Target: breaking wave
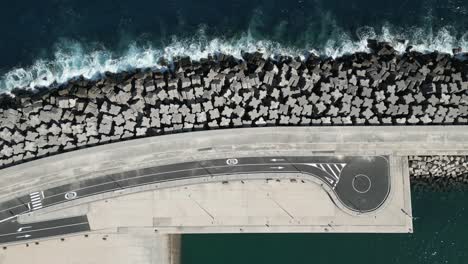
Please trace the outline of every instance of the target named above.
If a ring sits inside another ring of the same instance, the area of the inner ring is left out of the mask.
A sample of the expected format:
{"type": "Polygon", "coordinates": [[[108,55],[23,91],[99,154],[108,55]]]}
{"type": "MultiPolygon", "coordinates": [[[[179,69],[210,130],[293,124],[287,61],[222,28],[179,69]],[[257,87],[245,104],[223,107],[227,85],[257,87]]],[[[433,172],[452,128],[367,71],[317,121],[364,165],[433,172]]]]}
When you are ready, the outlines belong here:
{"type": "Polygon", "coordinates": [[[237,37],[229,39],[221,38],[208,38],[201,29],[196,38],[188,39],[174,39],[163,47],[147,45],[130,44],[124,52],[115,52],[102,47],[89,49],[79,42],[67,41],[60,44],[56,50],[52,59],[39,59],[32,66],[15,68],[3,74],[0,80],[0,92],[8,92],[15,88],[31,88],[48,86],[54,83],[63,83],[75,77],[81,76],[91,79],[96,78],[107,72],[115,73],[140,68],[155,68],[164,67],[160,63],[161,59],[171,62],[176,56],[189,56],[195,60],[206,57],[210,54],[222,53],[232,55],[237,58],[241,58],[241,51],[253,52],[258,50],[268,56],[280,55],[301,56],[311,51],[321,56],[331,57],[335,58],[347,54],[358,52],[368,52],[367,39],[371,38],[390,42],[398,52],[404,52],[408,45],[413,46],[413,50],[424,52],[438,51],[445,53],[451,53],[453,48],[461,47],[463,51],[468,51],[468,32],[459,35],[448,28],[443,28],[435,32],[419,29],[409,29],[404,32],[392,31],[390,27],[383,27],[377,32],[373,27],[362,27],[357,30],[355,36],[339,32],[321,46],[311,48],[306,44],[301,46],[284,44],[269,40],[256,39],[248,32],[237,37]]]}

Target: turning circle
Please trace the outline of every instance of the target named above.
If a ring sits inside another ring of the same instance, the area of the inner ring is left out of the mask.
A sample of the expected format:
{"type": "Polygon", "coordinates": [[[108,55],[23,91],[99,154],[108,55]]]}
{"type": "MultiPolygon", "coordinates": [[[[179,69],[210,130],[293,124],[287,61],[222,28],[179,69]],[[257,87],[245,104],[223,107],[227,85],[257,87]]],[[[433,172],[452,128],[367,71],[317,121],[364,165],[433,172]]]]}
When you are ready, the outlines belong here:
{"type": "Polygon", "coordinates": [[[370,190],[371,186],[371,182],[370,178],[366,175],[362,174],[359,174],[355,176],[352,181],[352,185],[354,190],[359,193],[366,193],[370,190]]]}

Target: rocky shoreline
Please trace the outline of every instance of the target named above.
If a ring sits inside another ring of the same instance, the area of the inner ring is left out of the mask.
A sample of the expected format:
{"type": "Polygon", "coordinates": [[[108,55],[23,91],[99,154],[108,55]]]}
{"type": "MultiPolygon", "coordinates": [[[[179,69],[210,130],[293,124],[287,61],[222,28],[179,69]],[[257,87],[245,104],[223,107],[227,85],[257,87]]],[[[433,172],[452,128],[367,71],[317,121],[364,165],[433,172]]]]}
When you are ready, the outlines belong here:
{"type": "Polygon", "coordinates": [[[436,190],[453,190],[454,186],[468,186],[468,156],[409,156],[409,171],[412,184],[416,188],[420,187],[425,188],[430,187],[436,190]]]}
{"type": "MultiPolygon", "coordinates": [[[[222,54],[217,54],[198,61],[192,61],[189,57],[179,58],[166,69],[143,69],[115,74],[107,74],[98,80],[74,79],[65,84],[35,90],[17,89],[12,91],[13,97],[4,93],[0,98],[0,168],[70,150],[133,138],[199,130],[242,127],[271,126],[411,125],[468,125],[468,62],[449,54],[435,53],[425,54],[409,51],[400,55],[388,44],[369,40],[370,53],[358,53],[334,59],[317,57],[312,54],[305,59],[286,57],[264,58],[262,53],[245,53],[242,60],[222,54]]],[[[412,167],[414,177],[424,179],[422,161],[415,159],[411,163],[418,167],[412,167]]],[[[425,160],[427,165],[434,160],[425,160]]]]}

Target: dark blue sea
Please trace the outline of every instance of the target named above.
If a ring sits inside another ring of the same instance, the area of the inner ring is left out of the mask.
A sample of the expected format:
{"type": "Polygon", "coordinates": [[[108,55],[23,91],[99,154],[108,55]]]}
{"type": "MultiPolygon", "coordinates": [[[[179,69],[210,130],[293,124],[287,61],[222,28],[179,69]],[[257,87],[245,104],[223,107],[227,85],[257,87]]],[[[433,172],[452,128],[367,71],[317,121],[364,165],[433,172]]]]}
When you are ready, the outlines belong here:
{"type": "Polygon", "coordinates": [[[404,51],[407,45],[413,45],[415,50],[426,52],[437,50],[441,52],[451,52],[453,47],[461,47],[468,51],[468,0],[399,0],[387,1],[365,0],[149,0],[101,0],[97,1],[81,0],[0,1],[0,90],[6,92],[15,87],[27,87],[46,86],[54,82],[63,82],[80,74],[91,79],[106,71],[115,72],[142,67],[158,67],[159,58],[163,57],[169,60],[177,55],[189,55],[196,59],[211,53],[224,52],[239,57],[241,51],[262,51],[268,54],[300,55],[312,50],[321,55],[335,57],[358,51],[367,51],[366,38],[375,38],[392,42],[398,51],[404,51]],[[397,40],[408,40],[404,44],[397,40]]]}
{"type": "MultiPolygon", "coordinates": [[[[106,0],[93,1],[77,0],[9,1],[0,0],[0,92],[7,92],[16,87],[46,86],[56,82],[60,83],[81,75],[91,79],[107,71],[116,72],[140,68],[158,68],[160,57],[170,61],[175,56],[188,55],[195,59],[220,52],[240,57],[241,51],[263,51],[268,57],[279,54],[299,56],[311,51],[323,56],[337,57],[359,51],[367,51],[366,38],[374,38],[391,42],[398,51],[403,52],[409,44],[422,53],[436,51],[449,53],[457,46],[468,52],[468,0],[399,0],[387,1],[365,0],[167,0],[140,1],[106,0]]],[[[448,191],[419,191],[413,193],[414,234],[283,234],[219,235],[188,235],[183,238],[183,264],[266,263],[270,264],[301,263],[394,263],[415,264],[468,263],[468,189],[448,191]]]]}

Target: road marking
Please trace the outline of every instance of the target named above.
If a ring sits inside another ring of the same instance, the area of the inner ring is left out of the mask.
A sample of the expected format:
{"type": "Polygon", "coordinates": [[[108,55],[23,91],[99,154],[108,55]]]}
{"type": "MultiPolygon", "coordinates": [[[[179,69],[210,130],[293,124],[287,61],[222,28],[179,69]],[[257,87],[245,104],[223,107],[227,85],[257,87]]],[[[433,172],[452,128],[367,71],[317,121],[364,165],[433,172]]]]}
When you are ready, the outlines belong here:
{"type": "MultiPolygon", "coordinates": [[[[124,182],[130,179],[136,179],[150,177],[158,175],[163,175],[169,173],[182,172],[187,171],[200,170],[204,170],[214,168],[221,168],[225,166],[210,166],[212,167],[201,168],[197,168],[177,170],[154,173],[133,177],[126,179],[117,180],[116,182],[124,182]]],[[[77,189],[75,191],[79,190],[83,190],[94,187],[107,184],[110,182],[106,182],[104,183],[98,184],[77,189]]],[[[268,165],[266,164],[254,163],[256,164],[242,164],[242,166],[249,166],[268,165]]],[[[93,193],[92,195],[103,193],[110,191],[116,190],[120,190],[120,188],[111,189],[101,192],[93,193]]],[[[341,168],[340,172],[347,164],[345,163],[331,163],[336,164],[341,168]]],[[[0,212],[4,212],[21,206],[15,206],[5,209],[1,209],[0,212]]],[[[131,185],[124,188],[129,188],[148,184],[146,183],[144,184],[139,184],[131,185]]],[[[59,194],[52,195],[46,198],[50,198],[63,195],[66,193],[57,193],[59,194]]],[[[313,166],[313,164],[309,163],[294,163],[297,164],[302,164],[306,165],[313,166]]],[[[230,173],[215,174],[218,175],[225,175],[230,173]]],[[[55,205],[60,203],[61,202],[52,204],[50,205],[55,205]]],[[[9,218],[10,219],[16,217],[16,215],[9,218]]],[[[264,173],[270,172],[272,171],[264,171],[264,173]]],[[[7,220],[0,220],[0,224],[3,221],[7,220]]],[[[198,177],[202,177],[205,175],[197,176],[198,177]]],[[[315,166],[314,167],[321,169],[315,166]]],[[[259,173],[261,172],[256,171],[259,173]]]]}
{"type": "Polygon", "coordinates": [[[329,168],[328,169],[327,171],[331,172],[331,173],[337,180],[339,178],[335,171],[334,171],[330,165],[331,164],[327,164],[325,165],[329,168]]]}
{"type": "MultiPolygon", "coordinates": [[[[165,172],[161,173],[156,173],[150,174],[134,177],[127,179],[117,180],[118,181],[126,181],[130,179],[136,179],[150,177],[158,175],[162,175],[170,172],[165,172]]],[[[104,191],[100,191],[89,195],[83,196],[85,197],[110,192],[117,190],[122,190],[120,187],[118,188],[111,188],[104,191]]],[[[206,174],[198,176],[190,177],[188,178],[195,178],[204,177],[208,175],[215,176],[220,176],[233,174],[229,172],[224,173],[212,174],[206,174]]],[[[162,182],[168,182],[166,181],[156,181],[158,180],[150,182],[152,183],[135,184],[124,187],[127,188],[132,188],[140,186],[162,182]]],[[[90,188],[107,184],[110,182],[105,182],[107,183],[98,184],[77,189],[75,190],[84,190],[90,188]]],[[[212,166],[214,167],[201,168],[197,168],[197,170],[204,170],[212,168],[218,168],[224,166],[212,166]]],[[[257,173],[271,173],[271,170],[266,170],[264,171],[254,171],[257,173]]],[[[171,172],[176,172],[193,171],[193,169],[189,170],[177,170],[171,172]]],[[[260,164],[243,164],[243,166],[257,166],[260,164]]],[[[50,198],[65,194],[61,193],[47,197],[50,198]]],[[[63,202],[58,202],[54,203],[48,205],[50,206],[57,205],[63,202]]],[[[1,213],[9,209],[16,208],[19,206],[14,207],[2,210],[1,213]]],[[[249,174],[247,173],[238,172],[238,174],[249,174]]],[[[286,170],[285,172],[293,172],[295,171],[290,171],[286,170]]],[[[17,215],[9,218],[10,219],[16,217],[17,215]]],[[[266,163],[261,165],[267,165],[266,163]]],[[[300,164],[305,164],[304,162],[300,164]]],[[[1,222],[7,220],[2,220],[1,222]]],[[[307,173],[305,174],[312,175],[307,173]]]]}
{"type": "Polygon", "coordinates": [[[355,175],[352,181],[352,186],[355,191],[362,194],[367,193],[370,189],[372,185],[372,182],[370,178],[366,175],[362,174],[355,175]],[[360,178],[364,178],[368,183],[369,184],[367,188],[363,189],[358,189],[360,188],[356,187],[356,183],[355,181],[358,177],[360,178]]]}
{"type": "Polygon", "coordinates": [[[21,227],[17,229],[17,232],[21,232],[25,229],[32,228],[32,226],[24,226],[26,227],[21,227]]]}
{"type": "Polygon", "coordinates": [[[65,195],[65,199],[70,200],[75,199],[77,197],[77,193],[73,191],[69,191],[71,192],[67,192],[65,195]]]}
{"type": "Polygon", "coordinates": [[[305,165],[308,165],[314,167],[321,170],[325,172],[337,180],[339,180],[341,172],[346,165],[346,163],[309,163],[305,165]]]}
{"type": "Polygon", "coordinates": [[[280,159],[272,158],[274,159],[271,159],[269,160],[275,162],[280,161],[286,161],[284,159],[280,159]]]}
{"type": "Polygon", "coordinates": [[[341,166],[341,163],[340,165],[334,164],[333,165],[338,172],[338,173],[342,173],[341,172],[344,166],[341,166]]]}
{"type": "MultiPolygon", "coordinates": [[[[155,173],[143,175],[126,179],[118,180],[114,182],[123,182],[127,181],[131,179],[137,179],[149,177],[171,173],[178,172],[183,172],[197,170],[203,170],[215,168],[222,168],[226,166],[210,166],[212,167],[207,167],[190,169],[176,170],[164,172],[155,173]]],[[[86,189],[103,185],[110,183],[108,182],[102,183],[77,189],[74,191],[82,190],[86,190],[86,189]]],[[[94,195],[104,193],[115,190],[122,190],[119,188],[112,188],[105,191],[97,192],[90,195],[94,195]]],[[[242,164],[242,166],[250,166],[267,165],[269,164],[242,164]]],[[[147,182],[143,184],[137,184],[131,185],[125,188],[135,187],[148,184],[147,182]]],[[[65,194],[66,193],[61,193],[53,195],[46,197],[51,198],[65,194]]],[[[15,206],[10,208],[0,210],[2,212],[19,207],[20,206],[15,206]]],[[[268,173],[272,171],[264,170],[266,171],[254,171],[257,173],[268,173]]],[[[232,173],[227,172],[226,173],[212,174],[213,175],[228,175],[232,173]]],[[[205,175],[195,176],[194,178],[207,176],[205,175]]],[[[56,203],[50,204],[50,206],[62,203],[60,202],[56,203]]],[[[306,164],[304,163],[297,163],[300,164],[306,164]]],[[[158,180],[154,182],[159,182],[158,180]]],[[[238,172],[241,174],[243,173],[238,172]]]]}
{"type": "MultiPolygon", "coordinates": [[[[89,222],[80,222],[82,223],[77,223],[73,224],[58,226],[50,227],[38,229],[33,229],[29,231],[27,231],[31,233],[34,232],[49,230],[63,228],[75,226],[87,224],[89,224],[89,222]]],[[[15,235],[17,233],[6,233],[4,234],[0,234],[0,237],[11,235],[15,235]]]]}
{"type": "Polygon", "coordinates": [[[228,165],[237,165],[238,163],[238,159],[232,158],[228,159],[226,161],[227,166],[228,165]]]}
{"type": "Polygon", "coordinates": [[[277,169],[281,170],[285,168],[286,167],[279,166],[275,166],[277,167],[269,167],[272,169],[277,169]]]}
{"type": "Polygon", "coordinates": [[[331,179],[325,176],[325,178],[328,182],[329,181],[330,184],[333,184],[334,181],[331,179]]]}
{"type": "MultiPolygon", "coordinates": [[[[139,179],[149,177],[171,173],[180,172],[184,172],[197,170],[201,170],[206,171],[206,169],[220,168],[224,168],[226,166],[213,166],[209,167],[197,168],[177,170],[155,173],[147,174],[130,178],[117,180],[112,182],[124,182],[130,180],[139,179]]],[[[110,183],[111,181],[106,182],[89,186],[84,186],[86,187],[76,189],[75,191],[86,190],[86,189],[103,185],[110,183]]],[[[119,188],[112,188],[105,191],[92,194],[93,195],[115,190],[121,190],[120,186],[119,188]]],[[[46,197],[50,199],[54,197],[65,195],[65,191],[61,193],[56,194],[46,197]]],[[[3,212],[20,207],[21,206],[15,206],[5,209],[1,209],[0,212],[3,212]]],[[[242,166],[249,166],[270,165],[261,163],[263,164],[242,164],[242,166]]],[[[223,175],[232,174],[229,172],[218,174],[212,174],[215,175],[223,175]]],[[[272,171],[264,170],[266,171],[254,171],[259,173],[261,172],[264,173],[271,172],[272,171]]],[[[136,186],[147,185],[146,184],[138,184],[132,185],[129,187],[136,186]]],[[[202,175],[194,177],[194,178],[207,176],[206,175],[202,175]]],[[[56,205],[62,202],[60,202],[51,204],[49,205],[56,205]]],[[[289,165],[288,163],[284,165],[289,165]]],[[[129,188],[128,186],[124,188],[129,188]]],[[[304,163],[299,163],[302,164],[304,163]]]]}
{"type": "Polygon", "coordinates": [[[17,217],[17,215],[13,216],[0,220],[0,223],[5,222],[12,219],[17,217]]]}
{"type": "Polygon", "coordinates": [[[15,237],[18,239],[19,238],[28,238],[32,236],[33,235],[27,234],[25,235],[15,237]]]}
{"type": "Polygon", "coordinates": [[[30,197],[32,206],[32,210],[42,209],[42,200],[44,196],[43,192],[42,191],[40,192],[35,192],[30,194],[30,197]]]}

